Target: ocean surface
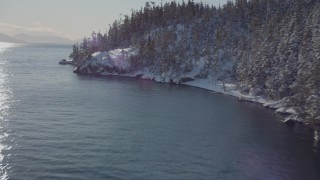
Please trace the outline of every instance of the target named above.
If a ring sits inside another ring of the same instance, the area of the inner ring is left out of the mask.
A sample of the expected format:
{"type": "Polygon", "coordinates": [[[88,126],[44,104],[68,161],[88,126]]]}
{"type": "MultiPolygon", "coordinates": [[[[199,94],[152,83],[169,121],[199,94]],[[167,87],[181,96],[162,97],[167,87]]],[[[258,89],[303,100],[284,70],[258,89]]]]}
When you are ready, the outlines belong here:
{"type": "Polygon", "coordinates": [[[127,78],[78,75],[72,73],[73,67],[69,65],[58,65],[59,60],[68,57],[72,47],[59,45],[32,45],[0,43],[0,179],[30,179],[34,180],[51,179],[84,179],[134,179],[138,180],[161,179],[230,179],[293,180],[297,179],[314,180],[320,179],[320,151],[319,144],[313,141],[311,130],[303,126],[287,127],[280,122],[281,117],[273,112],[256,104],[240,102],[235,98],[196,88],[185,86],[174,86],[147,81],[127,78]]]}

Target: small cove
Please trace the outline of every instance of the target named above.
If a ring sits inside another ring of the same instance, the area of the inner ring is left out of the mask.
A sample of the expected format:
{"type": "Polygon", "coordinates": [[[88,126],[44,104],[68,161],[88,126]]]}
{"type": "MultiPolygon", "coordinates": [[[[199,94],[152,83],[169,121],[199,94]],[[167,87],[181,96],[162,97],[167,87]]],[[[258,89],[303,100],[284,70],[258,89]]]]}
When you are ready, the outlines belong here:
{"type": "Polygon", "coordinates": [[[1,85],[3,104],[1,104],[1,143],[2,147],[1,176],[11,179],[319,179],[320,158],[319,145],[312,142],[312,132],[302,126],[289,128],[280,123],[280,118],[271,111],[256,104],[239,102],[236,98],[184,85],[176,86],[149,81],[122,77],[108,77],[79,75],[72,73],[73,66],[58,66],[58,60],[67,56],[70,51],[70,46],[34,45],[25,45],[8,48],[1,54],[1,85]]]}

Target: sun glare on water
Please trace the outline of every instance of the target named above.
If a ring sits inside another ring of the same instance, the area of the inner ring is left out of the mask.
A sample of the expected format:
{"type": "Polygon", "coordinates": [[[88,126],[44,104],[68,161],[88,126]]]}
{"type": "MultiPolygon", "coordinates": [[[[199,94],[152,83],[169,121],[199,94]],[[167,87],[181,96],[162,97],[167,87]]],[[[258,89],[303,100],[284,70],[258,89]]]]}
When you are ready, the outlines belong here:
{"type": "Polygon", "coordinates": [[[10,48],[16,47],[21,44],[14,43],[4,42],[0,42],[0,53],[1,57],[0,58],[2,62],[2,57],[3,59],[2,55],[4,52],[10,48]]]}
{"type": "Polygon", "coordinates": [[[7,82],[8,74],[6,68],[6,63],[7,61],[5,57],[5,53],[8,49],[16,46],[16,44],[12,43],[0,42],[0,180],[3,180],[8,179],[7,169],[10,167],[4,162],[5,154],[4,156],[4,151],[10,148],[5,143],[5,141],[8,136],[8,135],[5,130],[5,127],[7,123],[8,119],[8,114],[10,98],[11,92],[8,87],[7,82]]]}
{"type": "Polygon", "coordinates": [[[5,42],[0,42],[0,51],[1,55],[5,50],[6,52],[6,49],[11,48],[16,46],[18,44],[5,42]]]}

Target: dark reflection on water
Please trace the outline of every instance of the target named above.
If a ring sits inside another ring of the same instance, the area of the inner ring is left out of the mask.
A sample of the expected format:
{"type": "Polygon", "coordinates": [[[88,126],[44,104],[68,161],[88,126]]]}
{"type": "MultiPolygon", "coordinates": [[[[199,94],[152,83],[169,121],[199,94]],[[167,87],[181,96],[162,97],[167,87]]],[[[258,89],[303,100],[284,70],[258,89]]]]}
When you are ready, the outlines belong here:
{"type": "Polygon", "coordinates": [[[4,55],[8,62],[5,67],[11,75],[7,80],[7,86],[11,89],[14,101],[10,107],[9,123],[5,128],[14,141],[9,141],[4,145],[13,147],[2,151],[4,157],[3,161],[11,167],[5,171],[10,179],[291,179],[320,179],[319,145],[314,144],[312,138],[313,132],[304,127],[287,128],[273,112],[251,103],[240,103],[234,98],[195,88],[184,86],[171,86],[167,84],[159,84],[149,81],[126,78],[112,77],[88,76],[72,74],[72,66],[59,66],[57,62],[68,55],[71,48],[56,46],[33,46],[14,47],[9,53],[4,55]]]}

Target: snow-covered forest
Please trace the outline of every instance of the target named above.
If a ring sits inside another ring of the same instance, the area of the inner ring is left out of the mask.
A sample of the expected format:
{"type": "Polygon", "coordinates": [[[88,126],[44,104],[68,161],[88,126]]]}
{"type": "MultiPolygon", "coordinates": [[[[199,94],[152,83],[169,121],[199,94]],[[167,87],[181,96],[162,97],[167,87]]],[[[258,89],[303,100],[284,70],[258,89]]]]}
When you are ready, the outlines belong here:
{"type": "Polygon", "coordinates": [[[200,69],[194,77],[199,79],[210,77],[226,82],[234,82],[243,93],[253,92],[257,95],[262,95],[271,100],[281,100],[286,106],[295,108],[299,115],[305,122],[314,126],[320,125],[320,1],[316,0],[240,0],[230,1],[222,7],[214,7],[207,4],[190,1],[181,3],[173,1],[171,3],[157,4],[147,1],[144,7],[112,23],[105,34],[93,32],[90,38],[84,38],[82,42],[73,46],[73,51],[70,56],[78,67],[91,60],[93,53],[128,48],[135,49],[137,53],[131,53],[129,58],[130,68],[115,70],[120,73],[136,72],[145,68],[155,74],[169,74],[172,78],[183,77],[196,68],[200,69]]]}

